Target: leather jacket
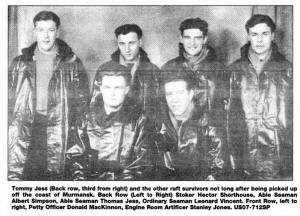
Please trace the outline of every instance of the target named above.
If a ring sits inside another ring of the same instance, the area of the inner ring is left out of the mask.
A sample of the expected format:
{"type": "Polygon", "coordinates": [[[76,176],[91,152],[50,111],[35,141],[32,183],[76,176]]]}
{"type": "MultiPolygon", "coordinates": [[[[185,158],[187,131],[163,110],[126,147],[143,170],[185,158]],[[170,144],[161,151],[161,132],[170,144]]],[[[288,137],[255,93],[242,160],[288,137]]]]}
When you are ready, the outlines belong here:
{"type": "Polygon", "coordinates": [[[153,145],[154,143],[150,138],[151,133],[153,133],[154,128],[149,119],[142,114],[142,109],[137,106],[133,106],[133,101],[126,100],[121,109],[122,110],[106,115],[101,97],[98,97],[93,104],[88,118],[84,128],[79,133],[82,141],[86,147],[85,153],[80,157],[71,159],[71,176],[72,180],[152,180],[154,173],[155,149],[153,145]]]}
{"type": "MultiPolygon", "coordinates": [[[[47,122],[47,171],[49,175],[58,176],[59,180],[63,178],[65,165],[65,154],[68,149],[74,147],[71,140],[78,117],[85,113],[89,103],[89,82],[88,77],[81,61],[73,52],[72,49],[63,41],[57,38],[56,43],[58,48],[58,52],[55,59],[53,73],[49,82],[48,93],[47,122]]],[[[36,42],[29,47],[22,50],[22,54],[14,59],[9,69],[8,88],[9,88],[8,121],[9,128],[8,131],[8,180],[24,180],[24,169],[27,159],[31,136],[33,122],[36,110],[36,66],[34,54],[37,44],[36,42]]],[[[77,148],[83,150],[82,145],[77,148]]]]}
{"type": "MultiPolygon", "coordinates": [[[[157,108],[157,100],[159,93],[159,83],[158,79],[160,71],[157,66],[152,63],[148,57],[147,53],[140,47],[140,58],[139,65],[132,79],[131,89],[129,94],[131,98],[135,100],[135,103],[141,105],[146,115],[152,119],[155,119],[155,115],[157,108]]],[[[101,93],[100,88],[101,82],[100,75],[105,65],[110,64],[112,60],[113,62],[120,63],[120,51],[119,49],[111,55],[111,61],[108,62],[105,63],[99,67],[96,73],[94,80],[92,94],[92,98],[96,98],[101,93]]]]}
{"type": "Polygon", "coordinates": [[[230,149],[233,156],[236,169],[239,173],[238,179],[261,180],[269,180],[284,179],[291,176],[292,164],[292,121],[293,106],[292,71],[292,66],[279,52],[277,46],[273,42],[271,56],[264,66],[262,72],[258,76],[248,57],[248,52],[250,45],[248,42],[241,50],[241,58],[228,67],[231,74],[230,80],[229,119],[228,124],[230,149]]]}
{"type": "Polygon", "coordinates": [[[208,115],[201,111],[199,107],[194,108],[191,117],[179,124],[169,112],[167,106],[161,111],[161,121],[159,131],[156,135],[156,140],[159,152],[160,159],[158,165],[157,179],[162,180],[223,180],[226,163],[226,157],[225,134],[222,128],[211,126],[209,120],[208,115]]]}
{"type": "Polygon", "coordinates": [[[189,69],[193,74],[197,83],[197,87],[195,90],[195,99],[202,109],[206,109],[210,116],[211,121],[220,126],[225,126],[225,117],[226,115],[224,101],[227,97],[226,91],[224,90],[228,89],[228,76],[223,65],[217,60],[217,57],[213,48],[207,45],[208,52],[206,57],[197,65],[193,68],[189,67],[185,58],[183,54],[184,50],[183,46],[180,42],[179,47],[179,56],[175,58],[170,60],[161,67],[161,73],[168,72],[169,68],[175,68],[178,66],[183,66],[189,69]]]}

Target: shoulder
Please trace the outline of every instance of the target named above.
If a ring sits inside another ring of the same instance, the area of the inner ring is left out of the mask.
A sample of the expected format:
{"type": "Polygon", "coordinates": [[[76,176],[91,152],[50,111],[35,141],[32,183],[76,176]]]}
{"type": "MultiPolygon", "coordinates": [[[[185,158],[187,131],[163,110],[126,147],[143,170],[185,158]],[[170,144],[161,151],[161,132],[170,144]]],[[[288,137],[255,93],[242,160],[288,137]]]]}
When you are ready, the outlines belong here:
{"type": "Polygon", "coordinates": [[[166,62],[161,68],[161,70],[165,70],[170,67],[172,67],[183,64],[184,62],[183,58],[180,56],[177,57],[172,59],[166,62]]]}

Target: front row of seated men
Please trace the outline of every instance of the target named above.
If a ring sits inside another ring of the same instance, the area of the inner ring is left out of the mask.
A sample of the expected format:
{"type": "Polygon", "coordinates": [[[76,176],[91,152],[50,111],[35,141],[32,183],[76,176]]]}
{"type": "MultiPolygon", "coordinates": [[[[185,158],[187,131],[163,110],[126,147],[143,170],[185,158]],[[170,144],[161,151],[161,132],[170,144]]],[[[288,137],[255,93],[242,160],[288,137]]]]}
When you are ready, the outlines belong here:
{"type": "Polygon", "coordinates": [[[68,168],[71,179],[104,180],[207,180],[224,179],[226,165],[225,138],[223,129],[211,125],[207,114],[194,99],[196,82],[192,74],[183,67],[175,68],[169,73],[163,73],[162,83],[165,94],[164,100],[159,111],[159,119],[155,122],[143,115],[141,107],[132,100],[129,95],[131,74],[125,66],[113,62],[102,68],[101,79],[101,92],[91,105],[90,115],[82,124],[76,144],[73,148],[85,147],[85,154],[78,156],[70,148],[70,167],[68,168]]]}

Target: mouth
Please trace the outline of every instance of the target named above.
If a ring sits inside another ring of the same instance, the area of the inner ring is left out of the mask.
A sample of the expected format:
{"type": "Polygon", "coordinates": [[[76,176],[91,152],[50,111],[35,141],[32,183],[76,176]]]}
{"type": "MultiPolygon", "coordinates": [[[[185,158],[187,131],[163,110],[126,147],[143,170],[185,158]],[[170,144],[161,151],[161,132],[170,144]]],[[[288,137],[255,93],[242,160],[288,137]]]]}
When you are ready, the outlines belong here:
{"type": "Polygon", "coordinates": [[[45,44],[49,44],[50,42],[50,40],[41,41],[45,44]]]}

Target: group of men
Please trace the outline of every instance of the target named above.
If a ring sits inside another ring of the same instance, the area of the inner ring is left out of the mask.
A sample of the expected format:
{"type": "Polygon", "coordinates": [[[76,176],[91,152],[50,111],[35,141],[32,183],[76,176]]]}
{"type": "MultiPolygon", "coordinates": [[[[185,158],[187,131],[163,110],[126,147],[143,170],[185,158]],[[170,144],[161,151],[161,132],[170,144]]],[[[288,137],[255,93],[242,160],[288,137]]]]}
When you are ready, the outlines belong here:
{"type": "Polygon", "coordinates": [[[8,180],[203,180],[288,180],[292,178],[292,147],[293,141],[292,118],[293,110],[292,65],[279,52],[274,40],[276,25],[268,15],[253,15],[245,25],[248,36],[248,43],[241,48],[241,58],[226,68],[219,62],[213,48],[208,45],[208,23],[200,18],[193,18],[182,21],[179,29],[181,34],[178,57],[169,61],[160,69],[152,63],[142,48],[142,30],[137,24],[126,24],[117,28],[115,32],[118,48],[111,56],[111,61],[101,65],[97,71],[90,94],[88,76],[81,61],[64,41],[57,38],[61,19],[52,11],[41,11],[33,19],[36,42],[29,47],[22,50],[22,54],[14,59],[9,69],[9,87],[8,180]]]}

